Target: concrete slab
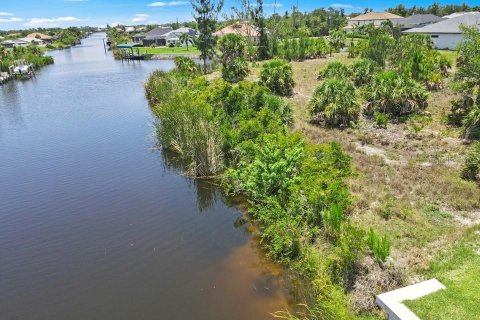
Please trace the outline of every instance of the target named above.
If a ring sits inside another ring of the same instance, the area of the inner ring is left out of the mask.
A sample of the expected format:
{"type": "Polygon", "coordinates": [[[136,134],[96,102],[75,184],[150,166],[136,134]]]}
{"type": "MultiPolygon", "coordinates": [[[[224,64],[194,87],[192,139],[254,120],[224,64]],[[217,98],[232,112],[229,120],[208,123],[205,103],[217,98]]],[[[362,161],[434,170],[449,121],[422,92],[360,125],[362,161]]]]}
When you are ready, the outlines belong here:
{"type": "Polygon", "coordinates": [[[402,302],[406,300],[414,300],[445,288],[445,286],[436,279],[432,279],[422,282],[402,288],[378,295],[377,294],[376,300],[377,304],[388,314],[390,320],[420,320],[412,311],[405,306],[402,302]]]}

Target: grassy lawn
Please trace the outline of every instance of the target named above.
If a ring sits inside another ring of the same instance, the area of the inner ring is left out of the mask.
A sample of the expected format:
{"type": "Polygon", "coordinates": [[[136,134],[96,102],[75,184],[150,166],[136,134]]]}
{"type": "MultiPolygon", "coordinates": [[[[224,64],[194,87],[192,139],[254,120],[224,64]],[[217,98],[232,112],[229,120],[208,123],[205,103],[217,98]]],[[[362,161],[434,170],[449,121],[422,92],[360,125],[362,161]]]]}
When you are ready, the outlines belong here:
{"type": "Polygon", "coordinates": [[[437,320],[448,319],[480,319],[480,286],[479,282],[480,276],[480,228],[476,227],[468,232],[465,238],[461,243],[456,245],[448,251],[441,254],[432,262],[428,275],[438,279],[448,288],[415,301],[410,301],[406,303],[421,319],[426,320],[433,319],[437,320]]]}
{"type": "MultiPolygon", "coordinates": [[[[186,47],[158,47],[154,48],[148,47],[139,47],[140,53],[153,54],[199,54],[200,52],[196,47],[190,46],[188,47],[188,51],[186,47]]],[[[137,49],[136,47],[135,50],[137,49]]]]}
{"type": "Polygon", "coordinates": [[[458,52],[453,50],[438,50],[438,52],[439,52],[449,60],[452,64],[453,67],[455,65],[458,52]]]}

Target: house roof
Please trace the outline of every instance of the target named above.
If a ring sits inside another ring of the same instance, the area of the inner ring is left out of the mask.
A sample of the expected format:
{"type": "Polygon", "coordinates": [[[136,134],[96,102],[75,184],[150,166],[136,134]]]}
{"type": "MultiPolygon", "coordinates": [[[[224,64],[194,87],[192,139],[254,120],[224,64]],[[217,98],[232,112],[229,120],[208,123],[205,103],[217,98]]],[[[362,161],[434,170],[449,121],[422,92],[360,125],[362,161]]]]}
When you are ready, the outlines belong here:
{"type": "Polygon", "coordinates": [[[52,38],[51,36],[36,32],[34,33],[29,34],[24,38],[37,38],[43,40],[51,40],[52,38]]]}
{"type": "Polygon", "coordinates": [[[44,40],[33,37],[27,37],[18,39],[19,40],[30,43],[33,42],[39,43],[43,43],[43,41],[44,40]]]}
{"type": "Polygon", "coordinates": [[[408,30],[404,31],[404,33],[425,33],[429,34],[434,33],[459,34],[462,33],[460,27],[461,25],[470,26],[475,26],[480,27],[480,12],[469,12],[471,13],[466,13],[459,16],[443,20],[439,22],[432,24],[419,28],[415,28],[408,30]]]}
{"type": "Polygon", "coordinates": [[[421,25],[435,23],[441,21],[445,19],[432,14],[416,14],[418,15],[413,15],[408,17],[395,19],[392,19],[393,24],[396,26],[413,27],[421,25]]]}
{"type": "Polygon", "coordinates": [[[448,19],[457,17],[462,15],[466,13],[467,12],[457,12],[447,15],[443,16],[443,18],[448,18],[448,19]]]}
{"type": "Polygon", "coordinates": [[[238,34],[242,36],[250,36],[257,37],[259,36],[259,32],[256,27],[247,22],[240,22],[225,27],[221,29],[214,33],[215,36],[223,36],[229,34],[238,34]]]}
{"type": "Polygon", "coordinates": [[[146,33],[145,36],[146,39],[154,39],[160,37],[173,30],[171,27],[158,27],[146,33]]]}
{"type": "Polygon", "coordinates": [[[402,18],[401,16],[393,14],[389,12],[368,12],[368,13],[349,19],[349,21],[361,21],[376,20],[380,20],[395,19],[402,18]]]}
{"type": "Polygon", "coordinates": [[[7,40],[2,42],[2,44],[26,44],[29,42],[19,39],[15,39],[13,40],[7,40]]]}

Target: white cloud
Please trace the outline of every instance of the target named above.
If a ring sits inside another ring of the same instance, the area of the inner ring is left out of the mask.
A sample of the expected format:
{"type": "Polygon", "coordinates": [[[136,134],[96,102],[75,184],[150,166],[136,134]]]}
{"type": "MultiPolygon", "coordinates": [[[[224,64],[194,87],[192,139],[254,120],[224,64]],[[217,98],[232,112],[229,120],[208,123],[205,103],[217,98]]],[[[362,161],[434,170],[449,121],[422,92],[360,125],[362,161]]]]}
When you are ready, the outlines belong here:
{"type": "Polygon", "coordinates": [[[148,4],[148,6],[152,7],[156,7],[173,6],[178,6],[187,5],[191,3],[187,1],[171,1],[169,2],[155,2],[148,4]]]}
{"type": "Polygon", "coordinates": [[[0,12],[0,16],[13,16],[13,13],[5,12],[0,12]]]}
{"type": "Polygon", "coordinates": [[[75,17],[67,16],[68,17],[50,18],[34,18],[32,19],[28,22],[24,24],[24,26],[31,27],[57,27],[59,24],[67,22],[76,22],[83,21],[80,19],[75,17]]]}
{"type": "Polygon", "coordinates": [[[23,21],[23,19],[15,17],[10,17],[12,18],[0,18],[0,23],[5,22],[18,22],[23,21]]]}
{"type": "Polygon", "coordinates": [[[147,14],[138,13],[140,14],[135,14],[134,19],[133,17],[132,22],[144,22],[148,20],[146,19],[150,16],[147,14]]]}

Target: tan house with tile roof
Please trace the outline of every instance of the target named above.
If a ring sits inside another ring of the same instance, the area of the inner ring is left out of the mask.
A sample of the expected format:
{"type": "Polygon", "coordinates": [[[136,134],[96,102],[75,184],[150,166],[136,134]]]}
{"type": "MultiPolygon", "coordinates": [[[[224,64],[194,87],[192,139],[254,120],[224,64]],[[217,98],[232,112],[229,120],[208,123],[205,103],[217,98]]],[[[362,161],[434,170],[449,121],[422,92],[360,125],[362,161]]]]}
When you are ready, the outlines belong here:
{"type": "Polygon", "coordinates": [[[360,26],[365,25],[372,24],[376,26],[380,26],[383,22],[388,21],[392,19],[397,19],[402,18],[401,16],[393,14],[389,12],[370,12],[350,19],[349,18],[347,28],[351,29],[355,26],[360,26]]]}

